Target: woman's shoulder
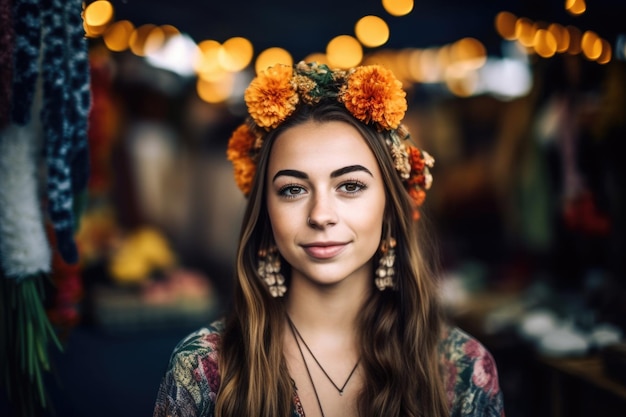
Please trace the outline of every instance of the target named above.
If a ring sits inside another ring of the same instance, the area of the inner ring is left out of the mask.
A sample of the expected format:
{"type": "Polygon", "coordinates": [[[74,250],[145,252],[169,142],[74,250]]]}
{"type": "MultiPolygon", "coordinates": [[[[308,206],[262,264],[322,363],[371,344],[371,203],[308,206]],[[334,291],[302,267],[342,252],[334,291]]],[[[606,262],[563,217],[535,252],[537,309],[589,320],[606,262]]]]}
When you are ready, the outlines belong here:
{"type": "Polygon", "coordinates": [[[224,324],[222,320],[218,320],[189,334],[180,341],[172,352],[167,369],[160,385],[154,411],[154,417],[163,417],[173,415],[197,416],[206,415],[212,415],[215,398],[219,388],[220,379],[218,367],[218,355],[224,324]]]}
{"type": "Polygon", "coordinates": [[[456,363],[460,361],[466,363],[472,363],[481,358],[491,355],[485,346],[474,337],[458,327],[451,325],[445,325],[442,331],[439,344],[439,352],[442,359],[447,362],[452,361],[456,363]]]}
{"type": "Polygon", "coordinates": [[[457,327],[453,326],[446,326],[443,331],[439,346],[439,354],[444,380],[444,384],[449,402],[452,417],[481,416],[497,417],[504,416],[503,403],[495,360],[487,348],[475,338],[457,327]]]}
{"type": "Polygon", "coordinates": [[[224,323],[221,319],[213,322],[207,326],[198,329],[187,335],[177,344],[172,353],[170,364],[176,359],[182,359],[190,356],[199,357],[209,355],[216,352],[220,343],[224,327],[224,323]]]}

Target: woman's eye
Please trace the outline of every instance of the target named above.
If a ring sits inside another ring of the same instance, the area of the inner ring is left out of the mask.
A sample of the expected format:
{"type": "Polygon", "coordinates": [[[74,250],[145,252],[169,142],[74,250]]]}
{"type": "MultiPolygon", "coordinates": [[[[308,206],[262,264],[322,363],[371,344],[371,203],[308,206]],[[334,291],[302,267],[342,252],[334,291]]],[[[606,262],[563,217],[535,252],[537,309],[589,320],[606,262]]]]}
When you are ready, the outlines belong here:
{"type": "Polygon", "coordinates": [[[352,181],[342,184],[338,189],[346,193],[351,194],[357,193],[364,190],[367,186],[365,184],[359,181],[352,181]]]}
{"type": "Polygon", "coordinates": [[[282,196],[293,198],[304,193],[305,191],[302,186],[293,185],[290,185],[283,187],[279,190],[279,194],[282,196]]]}

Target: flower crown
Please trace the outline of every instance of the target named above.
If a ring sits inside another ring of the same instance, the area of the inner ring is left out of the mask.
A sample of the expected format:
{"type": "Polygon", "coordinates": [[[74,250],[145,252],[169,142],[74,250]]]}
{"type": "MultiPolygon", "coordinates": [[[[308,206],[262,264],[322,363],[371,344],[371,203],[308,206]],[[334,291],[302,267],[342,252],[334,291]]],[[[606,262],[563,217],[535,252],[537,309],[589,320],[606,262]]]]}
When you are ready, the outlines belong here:
{"type": "MultiPolygon", "coordinates": [[[[290,117],[299,105],[314,105],[323,100],[335,100],[343,105],[355,118],[379,131],[390,132],[386,141],[396,169],[417,208],[423,204],[426,190],[430,188],[432,177],[428,169],[434,166],[434,159],[427,153],[407,143],[410,138],[409,132],[401,123],[407,109],[406,95],[401,83],[390,70],[378,65],[361,66],[347,70],[332,70],[324,64],[299,62],[296,66],[278,65],[268,68],[252,80],[244,95],[250,118],[236,129],[229,140],[226,156],[233,164],[236,183],[245,196],[249,195],[256,169],[256,159],[266,134],[279,126],[290,117]]],[[[415,210],[415,219],[419,218],[419,213],[415,210]]]]}

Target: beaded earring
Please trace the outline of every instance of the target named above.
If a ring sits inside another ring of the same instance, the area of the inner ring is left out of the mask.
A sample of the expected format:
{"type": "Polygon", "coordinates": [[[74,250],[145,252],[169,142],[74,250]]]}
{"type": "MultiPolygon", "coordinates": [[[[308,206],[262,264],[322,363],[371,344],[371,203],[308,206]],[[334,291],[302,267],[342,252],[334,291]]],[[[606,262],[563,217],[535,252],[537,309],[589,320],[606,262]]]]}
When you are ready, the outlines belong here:
{"type": "Polygon", "coordinates": [[[394,268],[395,258],[395,251],[396,241],[394,237],[389,237],[382,240],[380,248],[381,255],[378,268],[376,270],[375,284],[380,291],[383,291],[387,288],[395,288],[395,282],[394,278],[395,272],[394,268]]]}
{"type": "Polygon", "coordinates": [[[260,276],[268,287],[270,294],[274,297],[282,297],[286,292],[285,279],[280,270],[281,266],[277,248],[272,246],[268,249],[260,249],[258,253],[259,258],[257,271],[260,276]]]}

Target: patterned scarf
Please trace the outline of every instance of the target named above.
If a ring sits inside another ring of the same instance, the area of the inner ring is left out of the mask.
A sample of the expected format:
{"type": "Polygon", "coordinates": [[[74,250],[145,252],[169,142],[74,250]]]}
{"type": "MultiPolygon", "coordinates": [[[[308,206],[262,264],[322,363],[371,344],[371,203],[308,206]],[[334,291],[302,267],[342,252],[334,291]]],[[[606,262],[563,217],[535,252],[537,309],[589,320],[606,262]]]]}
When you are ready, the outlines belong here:
{"type": "Polygon", "coordinates": [[[42,79],[42,100],[40,116],[44,139],[44,146],[47,169],[47,211],[56,236],[59,251],[65,262],[74,263],[79,259],[73,235],[77,227],[76,212],[80,212],[80,195],[85,193],[89,174],[87,132],[87,123],[91,100],[89,84],[89,68],[87,46],[81,19],[82,0],[14,0],[15,51],[14,55],[12,117],[13,122],[23,125],[29,122],[38,76],[42,79]]]}
{"type": "Polygon", "coordinates": [[[14,35],[12,17],[12,0],[2,0],[0,3],[0,129],[6,126],[9,121],[9,114],[11,95],[12,62],[14,35]]]}

